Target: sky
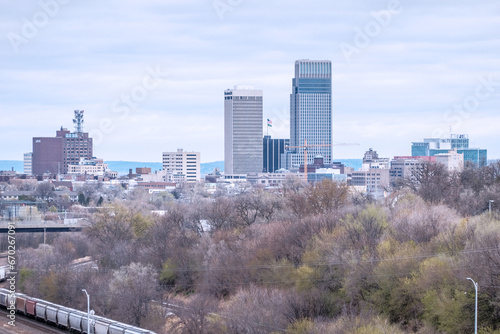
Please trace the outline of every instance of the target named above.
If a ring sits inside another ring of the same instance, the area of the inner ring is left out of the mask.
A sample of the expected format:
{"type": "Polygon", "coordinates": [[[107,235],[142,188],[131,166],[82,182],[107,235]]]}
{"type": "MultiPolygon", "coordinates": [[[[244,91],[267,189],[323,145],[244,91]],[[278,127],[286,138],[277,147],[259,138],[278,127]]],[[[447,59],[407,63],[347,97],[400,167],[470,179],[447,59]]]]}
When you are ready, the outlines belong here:
{"type": "Polygon", "coordinates": [[[73,130],[73,110],[85,110],[84,130],[94,138],[94,155],[105,160],[160,162],[164,151],[184,150],[201,152],[201,162],[224,160],[224,125],[223,92],[235,85],[250,85],[264,92],[264,120],[271,119],[274,127],[263,130],[275,138],[289,138],[289,103],[295,59],[332,60],[334,142],[339,143],[359,143],[355,146],[334,146],[334,159],[359,158],[370,148],[377,150],[380,156],[410,155],[411,142],[431,137],[448,137],[452,133],[468,134],[472,146],[488,149],[488,159],[500,159],[500,2],[496,0],[310,0],[140,0],[81,1],[73,0],[0,0],[0,160],[22,160],[23,153],[32,151],[32,137],[52,137],[61,126],[73,130]]]}

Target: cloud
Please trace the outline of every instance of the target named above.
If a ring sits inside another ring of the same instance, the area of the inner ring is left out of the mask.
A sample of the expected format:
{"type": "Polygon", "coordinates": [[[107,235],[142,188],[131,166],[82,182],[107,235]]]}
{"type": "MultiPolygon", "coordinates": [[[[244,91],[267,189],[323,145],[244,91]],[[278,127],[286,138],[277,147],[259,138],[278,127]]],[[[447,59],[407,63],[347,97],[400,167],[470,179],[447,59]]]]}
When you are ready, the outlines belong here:
{"type": "MultiPolygon", "coordinates": [[[[335,140],[339,142],[359,142],[361,147],[335,148],[339,158],[361,157],[367,147],[376,147],[388,156],[407,154],[412,141],[428,137],[436,127],[450,128],[443,119],[443,112],[472,93],[480,77],[491,73],[500,74],[500,41],[497,36],[500,26],[498,1],[483,0],[479,4],[464,0],[450,1],[401,1],[403,10],[348,62],[339,47],[343,43],[353,43],[357,29],[363,30],[374,18],[372,13],[387,10],[389,1],[277,1],[244,0],[227,12],[222,21],[214,9],[213,0],[131,1],[69,1],[15,53],[8,37],[10,33],[22,34],[24,20],[33,21],[34,15],[42,10],[38,1],[10,2],[0,14],[0,53],[2,60],[0,79],[0,159],[21,159],[23,153],[31,150],[31,136],[52,136],[61,125],[72,128],[73,109],[85,109],[86,129],[98,128],[102,119],[110,119],[115,127],[94,151],[104,159],[159,161],[162,152],[180,147],[201,152],[203,161],[223,160],[223,91],[237,84],[248,84],[264,90],[264,118],[273,118],[272,136],[288,137],[289,98],[294,60],[304,58],[333,60],[333,98],[335,140]],[[128,93],[143,80],[147,66],[159,66],[169,72],[168,77],[133,110],[130,118],[120,120],[112,110],[113,101],[128,93]]],[[[500,104],[500,93],[497,91],[474,112],[472,119],[452,131],[470,133],[472,141],[489,150],[489,157],[500,157],[500,139],[493,129],[500,104]]],[[[60,0],[42,0],[46,3],[60,0]]]]}

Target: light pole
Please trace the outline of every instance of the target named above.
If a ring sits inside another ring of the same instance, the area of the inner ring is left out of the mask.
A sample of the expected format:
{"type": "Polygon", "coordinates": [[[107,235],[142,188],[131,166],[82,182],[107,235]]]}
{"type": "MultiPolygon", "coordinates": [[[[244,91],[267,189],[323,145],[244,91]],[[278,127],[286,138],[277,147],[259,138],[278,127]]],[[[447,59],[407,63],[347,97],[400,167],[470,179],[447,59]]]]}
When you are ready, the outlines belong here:
{"type": "Polygon", "coordinates": [[[491,219],[491,214],[492,204],[494,201],[495,200],[489,200],[489,215],[491,219]]]}
{"type": "Polygon", "coordinates": [[[478,297],[478,285],[473,279],[469,278],[467,278],[467,279],[472,281],[474,285],[475,289],[475,328],[474,326],[475,330],[474,333],[477,334],[477,315],[478,297]]]}
{"type": "Polygon", "coordinates": [[[90,334],[90,306],[89,295],[85,288],[81,290],[84,292],[85,292],[87,299],[87,333],[90,334]]]}

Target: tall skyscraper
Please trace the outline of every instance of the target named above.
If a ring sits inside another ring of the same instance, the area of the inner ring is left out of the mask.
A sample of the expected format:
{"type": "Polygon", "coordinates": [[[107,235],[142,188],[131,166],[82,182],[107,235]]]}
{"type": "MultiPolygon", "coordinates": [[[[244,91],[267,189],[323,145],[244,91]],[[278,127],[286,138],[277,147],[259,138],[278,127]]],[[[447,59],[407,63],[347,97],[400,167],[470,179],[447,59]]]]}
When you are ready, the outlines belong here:
{"type": "Polygon", "coordinates": [[[251,172],[262,172],[263,162],[263,148],[262,144],[263,132],[263,95],[262,90],[255,90],[250,86],[235,86],[234,89],[229,89],[224,92],[225,146],[225,168],[224,172],[226,175],[235,174],[245,174],[251,172]]]}
{"type": "Polygon", "coordinates": [[[327,60],[297,60],[295,63],[295,76],[292,81],[292,92],[290,96],[290,147],[290,151],[285,152],[282,166],[288,169],[292,167],[298,166],[304,163],[304,148],[292,148],[296,146],[312,145],[307,150],[308,163],[312,163],[315,156],[321,155],[324,159],[324,163],[331,163],[333,154],[332,146],[332,88],[331,84],[332,70],[331,61],[327,60]]]}
{"type": "Polygon", "coordinates": [[[74,110],[75,117],[73,121],[75,125],[75,132],[71,132],[63,127],[56,132],[56,137],[33,137],[32,174],[39,175],[46,173],[53,174],[64,174],[68,173],[68,166],[79,164],[80,158],[91,159],[93,155],[93,144],[92,140],[87,133],[83,132],[83,110],[74,110]]]}

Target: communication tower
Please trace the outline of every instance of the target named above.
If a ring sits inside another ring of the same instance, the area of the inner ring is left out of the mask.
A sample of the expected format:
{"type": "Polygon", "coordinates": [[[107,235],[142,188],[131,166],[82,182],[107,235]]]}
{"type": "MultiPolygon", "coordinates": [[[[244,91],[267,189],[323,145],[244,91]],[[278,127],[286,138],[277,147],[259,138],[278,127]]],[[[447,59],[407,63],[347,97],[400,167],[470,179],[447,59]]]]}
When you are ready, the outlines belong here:
{"type": "Polygon", "coordinates": [[[74,117],[73,122],[75,125],[75,132],[78,133],[82,133],[83,131],[83,125],[84,121],[83,117],[84,115],[84,110],[74,110],[75,118],[74,117]]]}

